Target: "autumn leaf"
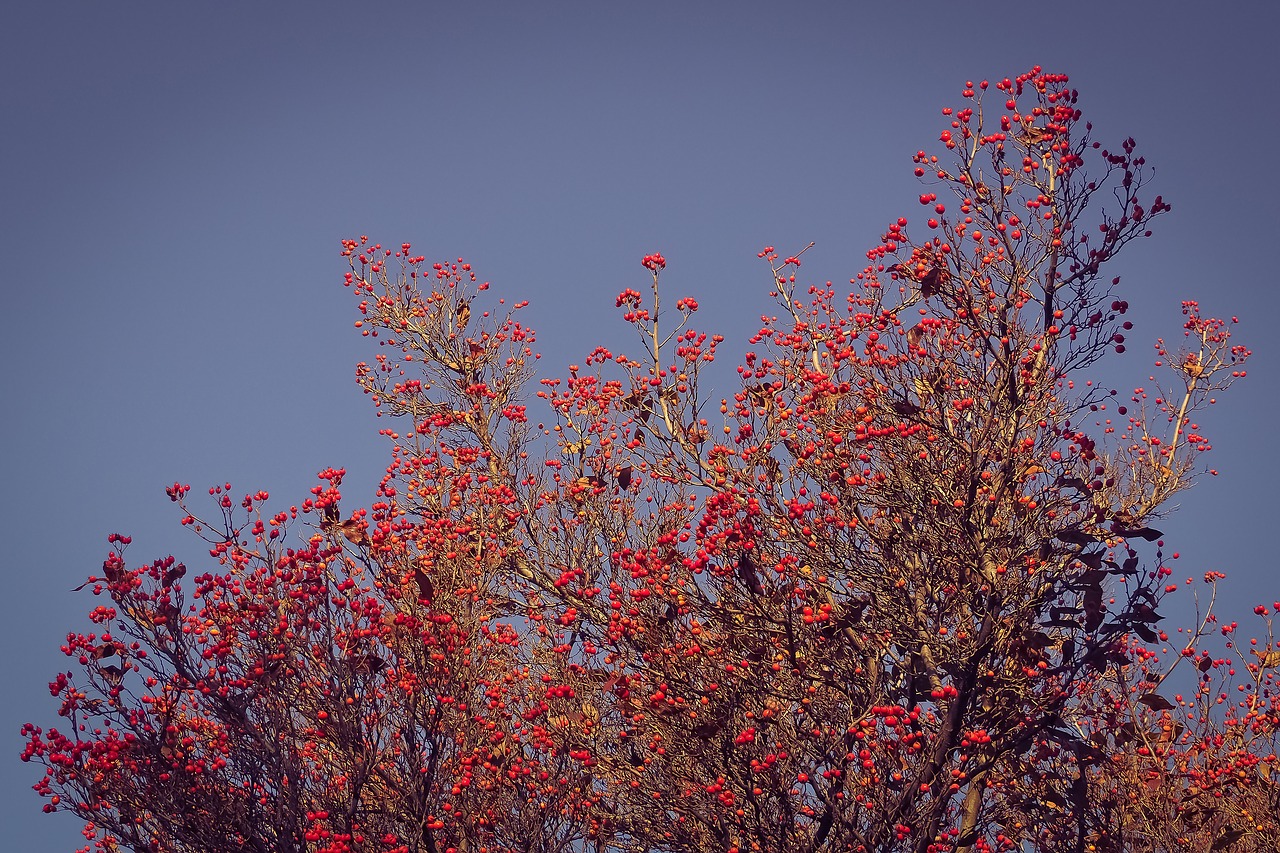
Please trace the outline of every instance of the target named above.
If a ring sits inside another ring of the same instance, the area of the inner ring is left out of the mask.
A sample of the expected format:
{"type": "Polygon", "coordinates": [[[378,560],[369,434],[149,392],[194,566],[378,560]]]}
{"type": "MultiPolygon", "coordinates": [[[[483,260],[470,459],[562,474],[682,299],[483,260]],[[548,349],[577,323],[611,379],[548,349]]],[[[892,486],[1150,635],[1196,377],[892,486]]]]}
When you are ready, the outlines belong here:
{"type": "Polygon", "coordinates": [[[1139,697],[1137,701],[1157,711],[1171,710],[1177,706],[1164,697],[1157,693],[1149,692],[1139,697]]]}
{"type": "Polygon", "coordinates": [[[429,603],[434,599],[434,586],[431,578],[421,567],[415,567],[413,577],[415,583],[418,589],[418,601],[429,603]]]}
{"type": "Polygon", "coordinates": [[[359,546],[366,546],[371,543],[365,531],[365,525],[357,519],[353,518],[342,522],[338,526],[344,538],[350,542],[359,546]]]}
{"type": "Polygon", "coordinates": [[[743,551],[739,556],[736,567],[738,576],[752,593],[757,596],[761,596],[766,593],[753,561],[747,552],[743,551]]]}
{"type": "Polygon", "coordinates": [[[1250,653],[1258,659],[1258,668],[1263,669],[1280,668],[1280,647],[1259,652],[1257,649],[1249,649],[1250,653]]]}
{"type": "Polygon", "coordinates": [[[373,654],[365,654],[347,658],[347,665],[351,672],[357,674],[375,674],[386,667],[386,663],[380,656],[373,654]]]}
{"type": "Polygon", "coordinates": [[[629,487],[632,481],[632,475],[633,469],[631,465],[618,467],[615,471],[615,479],[619,487],[625,490],[629,487]]]}
{"type": "Polygon", "coordinates": [[[1213,851],[1221,850],[1231,846],[1244,837],[1248,832],[1244,829],[1234,828],[1228,827],[1213,843],[1210,849],[1213,851]]]}

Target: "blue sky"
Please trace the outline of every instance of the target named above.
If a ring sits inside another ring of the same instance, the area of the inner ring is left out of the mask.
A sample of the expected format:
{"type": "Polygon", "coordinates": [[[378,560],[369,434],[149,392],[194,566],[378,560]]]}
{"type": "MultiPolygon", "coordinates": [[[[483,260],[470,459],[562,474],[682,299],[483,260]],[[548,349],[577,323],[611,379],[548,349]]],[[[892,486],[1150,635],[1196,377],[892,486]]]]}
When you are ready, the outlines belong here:
{"type": "Polygon", "coordinates": [[[229,480],[238,493],[267,489],[279,505],[301,502],[322,467],[347,467],[347,495],[366,503],[387,459],[371,409],[352,381],[354,364],[371,353],[352,328],[354,301],[341,285],[340,238],[362,234],[392,246],[408,240],[428,259],[466,257],[497,294],[528,301],[548,372],[560,371],[599,344],[632,345],[612,303],[621,288],[644,286],[641,255],[660,250],[670,261],[664,282],[699,299],[701,324],[726,334],[725,352],[741,351],[767,301],[767,270],[754,254],[768,243],[787,253],[815,240],[803,270],[816,281],[848,281],[888,220],[917,213],[910,153],[933,142],[965,79],[1010,77],[1035,64],[1070,74],[1103,141],[1136,137],[1174,211],[1117,262],[1138,324],[1128,355],[1111,368],[1119,388],[1141,384],[1150,371],[1149,340],[1180,335],[1179,300],[1198,297],[1209,313],[1241,315],[1240,338],[1256,350],[1248,380],[1201,421],[1222,474],[1186,496],[1166,528],[1185,574],[1226,570],[1225,606],[1244,619],[1254,603],[1280,598],[1271,541],[1280,371],[1270,319],[1277,316],[1274,152],[1277,14],[1268,3],[1238,3],[1219,13],[1200,3],[946,4],[763,3],[151,4],[14,3],[0,29],[0,222],[9,260],[3,274],[2,528],[5,593],[0,598],[7,700],[0,712],[0,805],[10,850],[71,851],[81,842],[75,817],[45,817],[29,787],[39,774],[17,760],[22,722],[57,723],[45,684],[65,663],[57,648],[68,630],[84,628],[92,597],[68,593],[102,563],[108,532],[132,534],[131,563],[173,552],[197,567],[203,551],[182,529],[162,489],[176,480],[200,489],[229,480]]]}

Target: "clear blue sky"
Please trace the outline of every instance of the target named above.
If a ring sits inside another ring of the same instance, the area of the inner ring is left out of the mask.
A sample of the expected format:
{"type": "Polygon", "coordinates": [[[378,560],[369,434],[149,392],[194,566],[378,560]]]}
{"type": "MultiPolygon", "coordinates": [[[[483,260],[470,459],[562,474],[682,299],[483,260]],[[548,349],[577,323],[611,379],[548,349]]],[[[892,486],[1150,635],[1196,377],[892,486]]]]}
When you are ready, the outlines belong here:
{"type": "Polygon", "coordinates": [[[1119,262],[1139,327],[1115,375],[1139,385],[1149,371],[1151,338],[1179,335],[1178,301],[1198,296],[1209,312],[1241,315],[1240,336],[1257,351],[1248,382],[1202,421],[1221,475],[1187,496],[1167,531],[1188,575],[1216,567],[1229,573],[1227,604],[1244,616],[1256,601],[1280,598],[1272,544],[1280,383],[1276,336],[1276,73],[1273,4],[1111,3],[1064,4],[464,3],[16,3],[7,8],[0,38],[0,227],[9,258],[3,274],[2,593],[5,701],[0,711],[0,801],[7,849],[45,853],[78,847],[78,819],[44,816],[29,787],[39,774],[17,760],[22,722],[57,723],[45,683],[66,663],[57,648],[68,630],[83,628],[93,598],[68,592],[101,564],[110,531],[133,534],[132,563],[173,552],[198,567],[203,551],[183,532],[162,488],[173,482],[268,490],[281,506],[301,501],[321,467],[346,466],[350,497],[366,503],[386,459],[369,406],[352,381],[353,365],[370,353],[352,329],[353,302],[342,286],[338,239],[363,233],[392,246],[408,240],[431,259],[465,256],[500,295],[529,299],[547,370],[557,370],[601,344],[632,344],[612,305],[618,290],[645,282],[639,257],[656,249],[668,257],[667,283],[700,299],[703,321],[743,346],[767,300],[767,271],[754,255],[766,243],[790,251],[816,240],[804,270],[816,280],[848,281],[889,219],[917,213],[909,154],[937,139],[941,107],[955,102],[964,79],[1011,76],[1035,64],[1070,74],[1103,140],[1137,137],[1174,212],[1119,262]]]}

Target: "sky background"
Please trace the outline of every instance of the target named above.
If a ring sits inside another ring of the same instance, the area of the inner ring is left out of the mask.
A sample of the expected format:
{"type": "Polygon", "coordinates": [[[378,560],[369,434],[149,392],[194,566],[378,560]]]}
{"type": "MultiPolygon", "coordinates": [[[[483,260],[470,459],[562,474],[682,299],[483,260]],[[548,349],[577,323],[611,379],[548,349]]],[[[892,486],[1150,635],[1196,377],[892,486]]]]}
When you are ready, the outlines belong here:
{"type": "Polygon", "coordinates": [[[132,534],[131,565],[173,552],[196,569],[210,562],[162,491],[176,480],[200,489],[230,481],[238,495],[266,488],[278,508],[303,501],[320,468],[346,466],[348,499],[367,504],[388,455],[352,370],[373,352],[352,328],[355,300],[343,289],[339,239],[364,234],[389,246],[408,241],[431,260],[465,257],[497,295],[528,300],[546,371],[558,373],[599,344],[630,350],[634,341],[612,306],[619,290],[646,285],[641,255],[664,252],[666,289],[700,299],[700,326],[726,334],[725,355],[742,352],[768,302],[768,271],[755,253],[768,244],[788,254],[815,240],[803,270],[812,281],[849,281],[889,220],[919,215],[910,154],[937,144],[941,107],[957,104],[964,80],[1013,76],[1036,64],[1069,74],[1103,142],[1135,136],[1174,212],[1116,262],[1137,325],[1128,354],[1110,368],[1120,389],[1144,383],[1156,335],[1180,338],[1179,300],[1198,297],[1209,314],[1240,315],[1239,338],[1256,350],[1247,381],[1201,420],[1220,474],[1185,496],[1166,530],[1180,576],[1224,570],[1223,610],[1248,627],[1253,604],[1280,598],[1273,547],[1279,378],[1276,334],[1276,54],[1273,4],[1133,3],[1012,4],[512,3],[360,4],[55,2],[8,5],[0,35],[0,234],[4,240],[0,513],[4,591],[0,596],[5,701],[0,708],[0,810],[7,849],[41,853],[76,849],[80,820],[40,814],[36,767],[18,762],[22,722],[59,723],[45,685],[67,662],[57,649],[69,630],[85,630],[92,596],[68,592],[101,566],[109,532],[132,534]]]}

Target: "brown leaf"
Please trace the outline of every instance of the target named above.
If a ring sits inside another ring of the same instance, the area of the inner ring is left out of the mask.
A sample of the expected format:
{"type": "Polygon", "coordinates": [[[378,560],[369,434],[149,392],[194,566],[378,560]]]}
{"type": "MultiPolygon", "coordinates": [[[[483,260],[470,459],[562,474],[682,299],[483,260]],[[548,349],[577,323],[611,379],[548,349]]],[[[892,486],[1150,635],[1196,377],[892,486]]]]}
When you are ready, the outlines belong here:
{"type": "Polygon", "coordinates": [[[922,296],[927,299],[937,294],[940,290],[941,286],[946,280],[946,273],[938,267],[934,267],[929,270],[922,276],[918,280],[922,296]]]}
{"type": "Polygon", "coordinates": [[[421,602],[431,602],[434,598],[434,589],[432,581],[429,575],[420,568],[415,568],[414,573],[414,581],[418,588],[418,600],[421,602]]]}
{"type": "Polygon", "coordinates": [[[108,683],[114,686],[118,686],[122,683],[125,672],[125,669],[115,665],[103,665],[98,668],[108,683]]]}
{"type": "Polygon", "coordinates": [[[757,596],[764,595],[765,591],[759,575],[752,560],[747,552],[743,551],[740,555],[737,564],[737,572],[739,577],[752,593],[757,596]]]}
{"type": "Polygon", "coordinates": [[[1221,850],[1232,845],[1245,836],[1247,830],[1232,828],[1229,827],[1219,838],[1215,840],[1210,849],[1213,851],[1221,850]]]}
{"type": "Polygon", "coordinates": [[[1153,609],[1148,605],[1140,602],[1133,605],[1127,615],[1132,619],[1136,621],[1151,624],[1158,622],[1163,618],[1153,609]]]}
{"type": "Polygon", "coordinates": [[[1058,539],[1069,544],[1085,546],[1099,541],[1098,537],[1092,534],[1076,529],[1068,529],[1060,532],[1056,535],[1058,539]]]}
{"type": "Polygon", "coordinates": [[[1041,804],[1053,810],[1060,810],[1066,807],[1066,801],[1064,798],[1052,791],[1046,791],[1041,799],[1041,804]]]}
{"type": "Polygon", "coordinates": [[[1105,612],[1102,602],[1102,593],[1100,587],[1091,587],[1086,590],[1084,597],[1085,623],[1085,630],[1091,632],[1097,630],[1101,625],[1105,617],[1105,612]]]}
{"type": "Polygon", "coordinates": [[[696,724],[692,729],[692,733],[700,739],[709,740],[713,738],[722,731],[723,726],[720,722],[713,720],[709,720],[696,724]]]}
{"type": "Polygon", "coordinates": [[[1176,706],[1163,696],[1157,693],[1149,692],[1139,697],[1138,702],[1158,711],[1172,710],[1176,706]]]}
{"type": "Polygon", "coordinates": [[[344,538],[356,545],[366,545],[370,544],[370,540],[365,532],[364,525],[353,517],[341,523],[339,528],[344,538]]]}
{"type": "Polygon", "coordinates": [[[896,277],[912,281],[918,285],[922,296],[927,299],[937,294],[950,276],[940,267],[935,266],[927,269],[921,264],[913,270],[900,263],[896,263],[886,269],[896,277]]]}
{"type": "Polygon", "coordinates": [[[1132,529],[1127,529],[1117,524],[1112,526],[1112,532],[1119,536],[1126,538],[1138,537],[1150,542],[1153,542],[1163,538],[1164,534],[1160,531],[1148,527],[1144,527],[1132,529]]]}
{"type": "Polygon", "coordinates": [[[93,652],[93,657],[98,660],[119,654],[122,655],[124,648],[118,644],[112,642],[108,642],[96,647],[93,652]]]}
{"type": "Polygon", "coordinates": [[[457,327],[461,330],[468,325],[471,315],[471,310],[468,302],[462,302],[456,310],[457,327]]]}
{"type": "Polygon", "coordinates": [[[761,384],[746,387],[748,399],[754,408],[764,409],[767,412],[773,410],[775,403],[773,390],[771,385],[761,384]]]}
{"type": "Polygon", "coordinates": [[[624,409],[638,410],[645,401],[646,395],[642,389],[637,388],[621,399],[620,404],[624,409]]]}
{"type": "Polygon", "coordinates": [[[1015,135],[1015,139],[1027,145],[1038,145],[1044,142],[1051,140],[1054,136],[1053,132],[1046,129],[1032,125],[1030,117],[1022,119],[1023,130],[1015,135]]]}
{"type": "Polygon", "coordinates": [[[385,668],[386,662],[381,658],[374,654],[365,654],[347,658],[347,663],[348,667],[353,673],[360,674],[374,674],[385,668]]]}
{"type": "Polygon", "coordinates": [[[1280,647],[1261,652],[1255,649],[1250,649],[1250,653],[1259,659],[1258,665],[1260,669],[1275,668],[1280,667],[1280,647]]]}

